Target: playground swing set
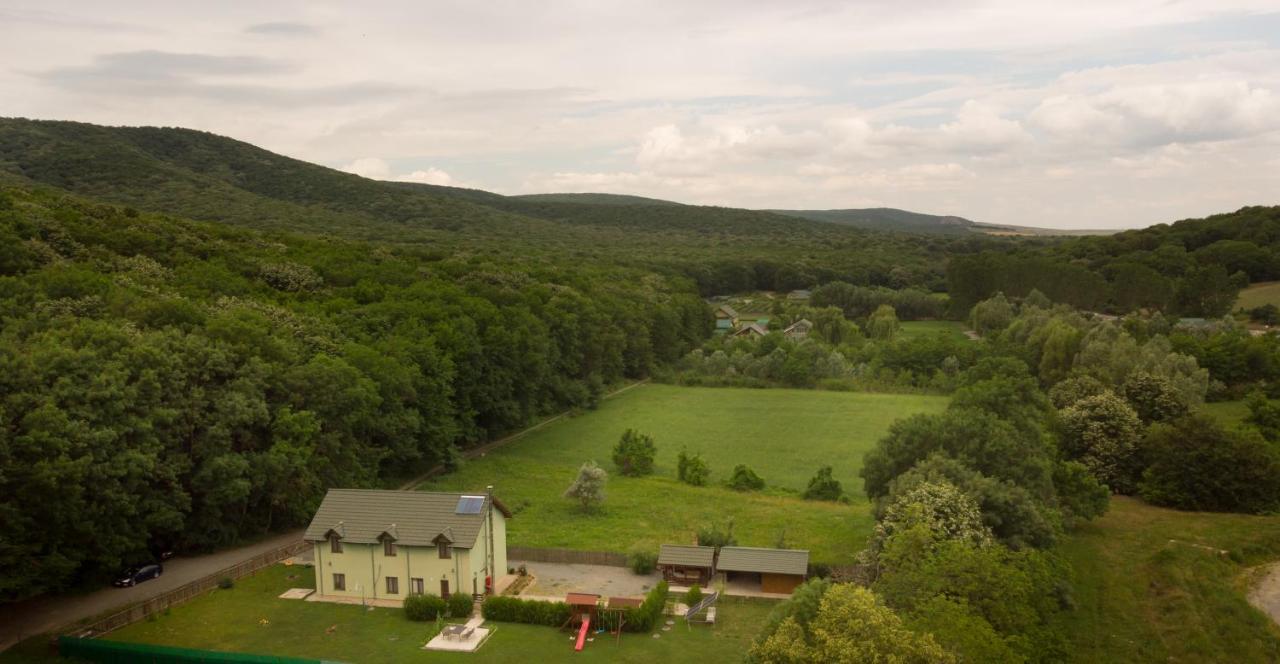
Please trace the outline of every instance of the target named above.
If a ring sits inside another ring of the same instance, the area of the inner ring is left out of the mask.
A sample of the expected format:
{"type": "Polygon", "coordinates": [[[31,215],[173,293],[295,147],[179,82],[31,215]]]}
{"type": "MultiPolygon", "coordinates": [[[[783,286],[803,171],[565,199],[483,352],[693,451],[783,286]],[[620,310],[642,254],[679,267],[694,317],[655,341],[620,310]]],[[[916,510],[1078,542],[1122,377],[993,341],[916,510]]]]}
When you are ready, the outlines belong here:
{"type": "Polygon", "coordinates": [[[626,611],[641,606],[642,601],[638,599],[618,597],[609,597],[607,604],[601,604],[601,596],[587,593],[568,593],[564,602],[570,606],[571,614],[568,620],[561,626],[561,630],[577,631],[574,651],[580,651],[584,649],[593,624],[597,625],[595,633],[599,634],[607,632],[615,637],[616,644],[620,642],[626,611]]]}

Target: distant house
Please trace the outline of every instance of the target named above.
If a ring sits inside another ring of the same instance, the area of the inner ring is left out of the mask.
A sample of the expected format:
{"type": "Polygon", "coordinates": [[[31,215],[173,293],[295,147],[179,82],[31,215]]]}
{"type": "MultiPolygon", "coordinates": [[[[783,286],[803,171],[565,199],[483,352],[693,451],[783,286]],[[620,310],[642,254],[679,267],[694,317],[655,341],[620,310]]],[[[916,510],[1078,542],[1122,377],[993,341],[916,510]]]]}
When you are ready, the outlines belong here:
{"type": "Polygon", "coordinates": [[[805,319],[801,319],[784,329],[784,334],[787,338],[797,340],[807,338],[813,327],[813,323],[805,319]]]}
{"type": "Polygon", "coordinates": [[[315,589],[319,597],[402,600],[410,593],[431,593],[446,597],[455,591],[479,595],[492,591],[493,581],[507,570],[506,521],[512,514],[487,491],[473,494],[351,489],[329,489],[303,537],[314,544],[315,589]]]}
{"type": "Polygon", "coordinates": [[[770,593],[789,594],[807,578],[809,552],[805,550],[727,546],[720,549],[715,570],[725,574],[726,581],[731,587],[735,585],[750,590],[770,593]]]}
{"type": "Polygon", "coordinates": [[[739,315],[733,308],[728,305],[720,305],[714,312],[716,323],[716,329],[722,331],[728,331],[737,327],[739,315]]]}
{"type": "Polygon", "coordinates": [[[756,322],[745,325],[732,334],[736,337],[763,337],[769,333],[766,326],[756,322]]]}
{"type": "Polygon", "coordinates": [[[811,291],[804,289],[797,289],[788,293],[787,298],[790,300],[808,300],[811,296],[811,291]]]}

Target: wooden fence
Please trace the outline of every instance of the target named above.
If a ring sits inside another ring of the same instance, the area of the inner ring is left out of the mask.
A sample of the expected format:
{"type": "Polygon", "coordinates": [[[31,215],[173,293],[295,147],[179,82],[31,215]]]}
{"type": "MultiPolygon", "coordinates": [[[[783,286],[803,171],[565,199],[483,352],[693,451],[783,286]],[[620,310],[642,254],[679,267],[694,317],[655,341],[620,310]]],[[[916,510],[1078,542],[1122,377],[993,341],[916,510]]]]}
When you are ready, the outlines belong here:
{"type": "Polygon", "coordinates": [[[558,548],[508,547],[508,561],[547,562],[552,563],[605,565],[609,566],[628,567],[627,555],[621,553],[611,552],[587,551],[558,548]]]}
{"type": "Polygon", "coordinates": [[[222,578],[236,580],[305,551],[313,545],[309,542],[299,541],[273,549],[157,596],[134,605],[89,624],[78,624],[64,630],[67,635],[86,638],[99,636],[141,620],[187,601],[216,587],[222,578]]]}

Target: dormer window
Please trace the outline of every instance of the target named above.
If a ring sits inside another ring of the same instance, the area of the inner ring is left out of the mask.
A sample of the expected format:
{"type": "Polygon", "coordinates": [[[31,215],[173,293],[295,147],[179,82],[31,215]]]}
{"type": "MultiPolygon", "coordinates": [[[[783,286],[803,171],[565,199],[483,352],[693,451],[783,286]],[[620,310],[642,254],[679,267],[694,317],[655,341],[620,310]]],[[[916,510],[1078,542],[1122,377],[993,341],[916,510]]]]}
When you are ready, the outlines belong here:
{"type": "Polygon", "coordinates": [[[449,542],[441,540],[437,542],[439,558],[442,559],[447,559],[451,558],[451,546],[449,542]]]}
{"type": "Polygon", "coordinates": [[[396,543],[390,538],[388,537],[383,539],[384,556],[388,557],[392,557],[396,556],[396,543]]]}
{"type": "Polygon", "coordinates": [[[329,536],[331,547],[331,553],[343,553],[343,546],[341,540],[336,533],[331,533],[329,536]]]}

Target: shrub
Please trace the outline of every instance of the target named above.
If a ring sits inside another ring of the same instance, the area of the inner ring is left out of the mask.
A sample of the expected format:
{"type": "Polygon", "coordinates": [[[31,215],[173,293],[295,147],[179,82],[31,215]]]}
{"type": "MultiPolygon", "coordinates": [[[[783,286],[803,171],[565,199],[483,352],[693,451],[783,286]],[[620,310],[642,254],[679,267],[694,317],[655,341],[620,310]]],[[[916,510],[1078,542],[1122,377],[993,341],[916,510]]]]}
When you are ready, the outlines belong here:
{"type": "Polygon", "coordinates": [[[218,580],[217,584],[220,589],[231,589],[234,585],[234,580],[229,577],[223,577],[218,580]]]}
{"type": "Polygon", "coordinates": [[[718,548],[726,546],[733,546],[737,543],[733,533],[733,527],[734,523],[731,517],[727,522],[727,526],[723,531],[717,525],[710,525],[700,528],[697,533],[698,546],[709,546],[718,548]]]}
{"type": "Polygon", "coordinates": [[[1140,489],[1143,498],[1155,504],[1189,510],[1261,513],[1275,510],[1280,503],[1280,452],[1254,432],[1227,430],[1207,415],[1192,415],[1168,423],[1153,426],[1143,444],[1150,463],[1143,477],[1140,489]]]}
{"type": "Polygon", "coordinates": [[[445,599],[432,594],[415,594],[408,595],[404,601],[403,608],[407,619],[415,621],[433,621],[446,614],[448,607],[445,599]]]}
{"type": "Polygon", "coordinates": [[[1141,468],[1137,452],[1142,424],[1137,414],[1128,403],[1108,391],[1099,395],[1087,397],[1060,412],[1062,434],[1060,448],[1065,458],[1082,462],[1096,478],[1116,493],[1133,494],[1141,468]]]}
{"type": "Polygon", "coordinates": [[[494,596],[486,599],[481,606],[482,615],[487,620],[559,627],[565,624],[571,616],[572,608],[564,602],[551,602],[532,600],[524,600],[517,597],[494,596]]]}
{"type": "Polygon", "coordinates": [[[651,573],[656,569],[657,559],[657,554],[647,550],[638,550],[633,552],[629,555],[628,562],[629,566],[634,573],[640,575],[646,575],[651,573]]]}
{"type": "Polygon", "coordinates": [[[665,580],[660,582],[648,592],[644,601],[640,607],[626,610],[624,630],[634,632],[648,632],[658,625],[664,612],[668,595],[668,585],[665,580]]]}
{"type": "Polygon", "coordinates": [[[620,473],[627,476],[640,476],[652,473],[656,447],[653,440],[650,436],[635,431],[628,428],[614,447],[612,458],[620,473]]]}
{"type": "Polygon", "coordinates": [[[709,478],[709,466],[700,454],[689,455],[682,449],[678,456],[677,476],[680,481],[695,486],[704,486],[709,478]]]}
{"type": "Polygon", "coordinates": [[[687,607],[692,607],[698,604],[703,598],[703,594],[699,585],[695,584],[683,595],[683,602],[687,607]]]}
{"type": "Polygon", "coordinates": [[[739,491],[750,491],[763,489],[765,485],[764,480],[752,470],[744,464],[738,464],[734,469],[728,484],[732,488],[739,491]]]}
{"type": "Polygon", "coordinates": [[[841,483],[832,477],[833,470],[831,466],[824,466],[818,470],[817,474],[811,479],[803,495],[803,499],[835,501],[839,499],[843,492],[841,483]]]}
{"type": "Polygon", "coordinates": [[[448,613],[450,617],[457,618],[468,617],[472,614],[474,607],[474,599],[471,595],[460,592],[451,594],[447,601],[448,613]]]}

